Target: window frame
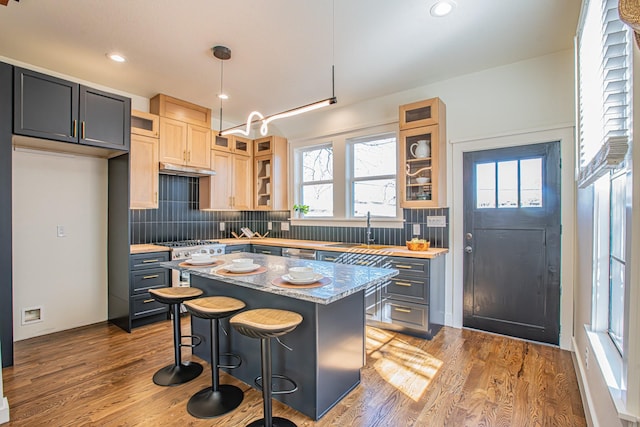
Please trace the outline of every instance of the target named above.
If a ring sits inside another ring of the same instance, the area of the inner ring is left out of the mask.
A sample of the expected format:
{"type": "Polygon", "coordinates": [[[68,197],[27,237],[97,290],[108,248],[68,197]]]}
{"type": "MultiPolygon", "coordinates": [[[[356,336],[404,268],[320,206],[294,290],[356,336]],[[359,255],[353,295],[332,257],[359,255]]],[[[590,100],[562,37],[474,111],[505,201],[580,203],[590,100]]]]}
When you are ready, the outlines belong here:
{"type": "Polygon", "coordinates": [[[401,217],[401,213],[399,205],[398,170],[398,132],[387,132],[383,133],[378,133],[362,137],[348,138],[345,139],[347,154],[345,165],[345,180],[346,186],[349,190],[346,194],[346,207],[348,210],[346,218],[357,218],[361,219],[365,216],[356,216],[354,212],[355,210],[355,183],[385,179],[394,179],[396,183],[395,187],[396,191],[395,197],[396,201],[395,211],[395,215],[387,217],[380,216],[377,218],[396,218],[401,217]],[[355,150],[354,148],[356,144],[363,143],[390,138],[392,134],[395,139],[395,144],[396,158],[394,162],[395,170],[395,174],[373,175],[362,178],[355,177],[355,150]]]}
{"type": "MultiPolygon", "coordinates": [[[[331,145],[333,149],[333,157],[334,213],[333,217],[315,217],[291,218],[292,225],[315,226],[350,226],[364,222],[364,217],[354,217],[350,212],[349,206],[352,202],[351,189],[346,188],[349,182],[347,162],[349,157],[347,144],[347,140],[363,139],[369,136],[388,134],[394,134],[397,144],[399,140],[398,121],[390,123],[360,128],[327,135],[319,135],[306,139],[290,140],[289,147],[289,156],[293,164],[290,168],[289,178],[292,185],[290,191],[291,205],[298,204],[302,197],[302,176],[301,153],[323,145],[331,145]]],[[[404,224],[402,209],[397,202],[395,217],[389,217],[371,216],[375,221],[375,227],[382,228],[402,228],[404,224]]],[[[396,182],[396,200],[398,200],[399,187],[396,182]]],[[[397,161],[396,163],[396,181],[399,173],[397,161]]],[[[398,155],[398,149],[396,145],[396,155],[398,155]]]]}
{"type": "MultiPolygon", "coordinates": [[[[333,172],[332,179],[330,180],[304,181],[304,175],[302,159],[305,153],[326,148],[330,148],[332,151],[332,159],[334,158],[335,152],[333,145],[327,142],[322,144],[314,145],[299,149],[296,153],[296,167],[299,167],[300,172],[299,175],[299,180],[293,182],[298,182],[298,195],[295,204],[304,204],[303,195],[303,188],[308,185],[312,185],[331,184],[334,189],[333,193],[335,193],[335,170],[333,172]]],[[[329,216],[312,216],[312,218],[330,218],[334,215],[329,216]]],[[[333,166],[335,168],[335,160],[333,166]]]]}

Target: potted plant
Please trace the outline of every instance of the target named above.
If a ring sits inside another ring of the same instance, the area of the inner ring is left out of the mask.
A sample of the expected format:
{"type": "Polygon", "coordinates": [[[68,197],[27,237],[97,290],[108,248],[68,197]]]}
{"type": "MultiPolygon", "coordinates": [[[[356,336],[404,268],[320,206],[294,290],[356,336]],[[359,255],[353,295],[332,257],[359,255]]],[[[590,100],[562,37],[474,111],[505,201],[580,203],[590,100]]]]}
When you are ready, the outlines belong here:
{"type": "Polygon", "coordinates": [[[309,212],[309,207],[308,205],[298,204],[294,204],[293,206],[293,210],[295,213],[296,218],[300,218],[309,212]]]}

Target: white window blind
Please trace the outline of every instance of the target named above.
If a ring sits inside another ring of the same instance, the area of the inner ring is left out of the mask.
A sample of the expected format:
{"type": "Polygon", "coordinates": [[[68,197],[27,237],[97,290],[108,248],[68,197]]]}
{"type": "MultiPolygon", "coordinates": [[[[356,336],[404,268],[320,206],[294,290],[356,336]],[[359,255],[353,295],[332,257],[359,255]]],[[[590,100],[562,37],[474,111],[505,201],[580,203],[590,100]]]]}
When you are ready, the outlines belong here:
{"type": "Polygon", "coordinates": [[[617,167],[623,162],[629,148],[630,85],[630,35],[626,25],[619,20],[618,0],[590,0],[585,11],[578,34],[579,118],[579,172],[578,181],[581,188],[589,186],[600,177],[617,167]]]}

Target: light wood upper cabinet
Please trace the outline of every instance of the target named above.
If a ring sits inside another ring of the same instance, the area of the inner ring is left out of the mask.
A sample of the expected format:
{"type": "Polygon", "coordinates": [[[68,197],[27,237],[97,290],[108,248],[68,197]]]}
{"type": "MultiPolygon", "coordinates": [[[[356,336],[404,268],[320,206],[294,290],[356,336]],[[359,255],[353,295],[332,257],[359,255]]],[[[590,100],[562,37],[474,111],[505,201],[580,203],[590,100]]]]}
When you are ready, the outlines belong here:
{"type": "Polygon", "coordinates": [[[211,146],[211,130],[206,128],[201,127],[182,122],[178,120],[160,117],[160,161],[165,162],[209,169],[211,164],[209,154],[211,146]]]}
{"type": "Polygon", "coordinates": [[[206,169],[210,169],[211,133],[212,135],[211,129],[189,124],[187,126],[187,165],[206,169]]]}
{"type": "Polygon", "coordinates": [[[216,150],[223,151],[249,156],[253,156],[253,140],[233,135],[228,135],[224,136],[218,135],[216,131],[212,131],[212,137],[211,148],[216,150]]]}
{"type": "Polygon", "coordinates": [[[160,161],[164,162],[180,164],[181,165],[186,164],[187,159],[186,155],[187,133],[187,123],[172,119],[160,117],[160,161]]]}
{"type": "Polygon", "coordinates": [[[150,112],[160,116],[160,161],[170,163],[206,169],[210,169],[211,129],[211,110],[207,108],[162,94],[158,94],[150,100],[150,112]]]}
{"type": "Polygon", "coordinates": [[[154,114],[144,112],[136,110],[132,110],[131,115],[131,133],[133,134],[155,138],[159,138],[159,116],[154,114]]]}
{"type": "Polygon", "coordinates": [[[200,178],[200,210],[251,210],[253,193],[252,182],[252,157],[215,149],[211,152],[211,166],[216,172],[215,176],[200,178]]]}
{"type": "Polygon", "coordinates": [[[130,209],[154,209],[158,208],[159,175],[159,154],[158,150],[159,142],[157,138],[153,138],[132,133],[131,137],[130,156],[130,209]]]}
{"type": "Polygon", "coordinates": [[[444,123],[445,104],[438,98],[432,98],[427,100],[419,101],[414,103],[403,105],[399,107],[399,122],[400,130],[412,129],[418,127],[434,125],[444,123]]]}
{"type": "MultiPolygon", "coordinates": [[[[424,126],[410,127],[400,130],[399,149],[399,173],[398,178],[400,189],[400,206],[404,208],[415,208],[440,207],[446,205],[446,133],[445,106],[438,98],[411,104],[400,107],[402,125],[402,112],[414,108],[423,109],[427,105],[432,112],[436,110],[438,120],[435,124],[424,126]]],[[[428,119],[430,123],[433,119],[428,119]]]]}
{"type": "Polygon", "coordinates": [[[288,199],[287,181],[288,177],[287,164],[287,140],[281,137],[272,136],[254,140],[254,153],[258,152],[261,154],[254,157],[254,175],[255,179],[254,198],[254,209],[259,210],[289,210],[288,199]]]}

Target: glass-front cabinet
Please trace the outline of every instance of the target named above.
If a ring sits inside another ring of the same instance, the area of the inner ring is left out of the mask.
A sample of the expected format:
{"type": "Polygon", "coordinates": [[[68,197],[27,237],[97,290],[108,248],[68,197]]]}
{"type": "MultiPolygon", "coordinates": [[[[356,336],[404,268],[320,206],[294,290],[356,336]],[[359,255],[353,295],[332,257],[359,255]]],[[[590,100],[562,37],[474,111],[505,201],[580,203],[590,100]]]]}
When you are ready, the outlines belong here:
{"type": "Polygon", "coordinates": [[[446,202],[446,155],[445,120],[444,105],[438,97],[437,98],[400,107],[400,124],[399,161],[400,205],[404,208],[442,207],[446,202]],[[402,120],[408,116],[407,110],[415,107],[421,112],[429,111],[429,119],[417,120],[402,120]],[[425,123],[425,120],[432,125],[415,125],[421,123],[425,123]]]}

